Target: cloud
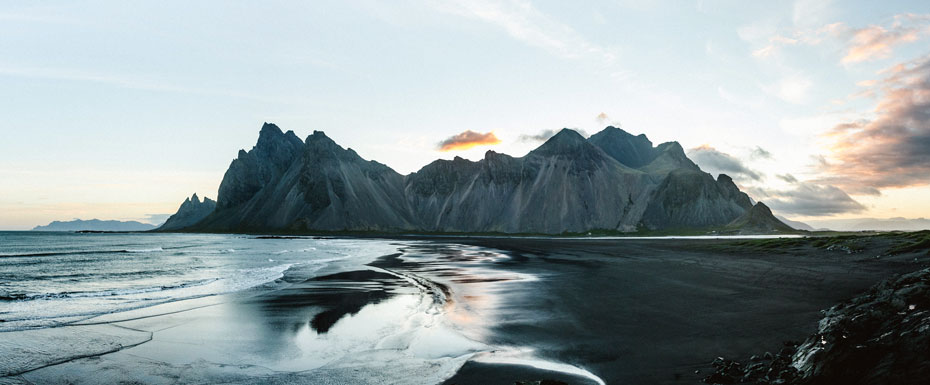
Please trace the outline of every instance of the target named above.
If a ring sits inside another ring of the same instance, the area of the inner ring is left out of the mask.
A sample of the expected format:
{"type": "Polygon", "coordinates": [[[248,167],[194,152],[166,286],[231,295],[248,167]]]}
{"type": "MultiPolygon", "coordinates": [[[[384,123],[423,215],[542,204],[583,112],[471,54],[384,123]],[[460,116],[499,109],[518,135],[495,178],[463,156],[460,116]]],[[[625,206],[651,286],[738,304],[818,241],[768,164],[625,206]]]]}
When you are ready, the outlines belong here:
{"type": "Polygon", "coordinates": [[[745,180],[749,179],[757,181],[762,179],[760,174],[744,165],[742,161],[726,153],[718,151],[714,148],[707,145],[703,145],[688,150],[687,154],[689,158],[699,165],[703,169],[712,174],[718,174],[723,173],[728,175],[737,180],[745,180]]]}
{"type": "Polygon", "coordinates": [[[777,83],[762,87],[763,90],[789,103],[800,104],[808,100],[809,96],[809,91],[814,84],[806,77],[799,75],[792,75],[780,79],[777,83]]]}
{"type": "Polygon", "coordinates": [[[200,88],[174,84],[168,79],[151,76],[138,76],[125,74],[92,72],[78,69],[45,67],[15,66],[0,66],[0,76],[19,77],[19,78],[53,80],[95,83],[119,88],[172,93],[240,98],[272,103],[278,103],[299,104],[308,102],[307,100],[276,96],[265,96],[249,92],[235,90],[200,88]]]}
{"type": "Polygon", "coordinates": [[[480,133],[469,130],[466,131],[448,138],[442,141],[438,144],[438,150],[441,151],[464,150],[477,146],[486,145],[493,145],[501,143],[501,140],[497,138],[493,132],[484,133],[480,133]]]}
{"type": "Polygon", "coordinates": [[[873,25],[868,27],[855,30],[852,37],[849,41],[846,55],[841,61],[844,63],[853,63],[891,57],[893,47],[900,44],[914,41],[918,39],[918,29],[901,27],[889,30],[877,25],[873,25]]]}
{"type": "MultiPolygon", "coordinates": [[[[621,122],[612,119],[605,113],[601,111],[595,118],[598,123],[603,126],[607,125],[616,127],[621,128],[621,122]]],[[[576,129],[576,131],[583,132],[581,131],[576,129]]],[[[587,134],[582,134],[585,135],[587,134]]]]}
{"type": "Polygon", "coordinates": [[[761,58],[768,58],[777,55],[783,47],[794,46],[815,46],[827,41],[836,41],[843,45],[844,55],[840,62],[846,64],[890,58],[896,46],[915,41],[930,32],[930,15],[901,14],[890,18],[891,22],[885,25],[879,25],[875,24],[859,28],[854,28],[842,23],[833,23],[817,28],[796,28],[785,34],[775,34],[769,38],[766,45],[753,51],[753,56],[761,58]]]}
{"type": "Polygon", "coordinates": [[[570,59],[585,58],[593,59],[603,64],[614,64],[618,55],[615,49],[604,47],[587,40],[573,28],[554,19],[538,10],[529,1],[519,0],[500,1],[474,0],[455,0],[457,1],[437,2],[433,3],[439,10],[488,23],[501,28],[511,37],[526,44],[540,48],[557,56],[570,59]]]}
{"type": "Polygon", "coordinates": [[[764,149],[759,146],[756,146],[751,152],[750,157],[754,159],[772,159],[772,154],[768,151],[764,149]]]}
{"type": "Polygon", "coordinates": [[[518,140],[521,142],[542,142],[547,140],[551,137],[556,134],[556,130],[547,129],[540,132],[536,134],[526,134],[520,135],[518,140]]]}
{"type": "Polygon", "coordinates": [[[787,174],[780,174],[776,175],[776,177],[788,183],[797,183],[798,181],[796,177],[789,173],[785,173],[787,174]]]}
{"type": "Polygon", "coordinates": [[[860,212],[867,208],[856,201],[840,188],[830,185],[823,185],[805,182],[801,182],[793,189],[781,191],[765,191],[761,193],[765,199],[765,203],[774,210],[786,214],[794,214],[808,216],[824,216],[860,212]]]}
{"type": "Polygon", "coordinates": [[[147,223],[158,226],[164,223],[172,214],[146,214],[145,218],[141,218],[141,222],[147,223]]]}
{"type": "Polygon", "coordinates": [[[795,25],[800,26],[817,24],[826,19],[832,14],[832,0],[795,0],[793,7],[793,21],[795,25]]]}
{"type": "Polygon", "coordinates": [[[913,61],[896,65],[884,71],[888,76],[876,84],[876,92],[880,92],[881,96],[870,119],[857,119],[836,125],[822,136],[830,142],[830,155],[818,166],[827,176],[821,178],[822,182],[834,184],[854,193],[877,194],[880,189],[887,188],[928,185],[930,181],[930,55],[913,61]]]}

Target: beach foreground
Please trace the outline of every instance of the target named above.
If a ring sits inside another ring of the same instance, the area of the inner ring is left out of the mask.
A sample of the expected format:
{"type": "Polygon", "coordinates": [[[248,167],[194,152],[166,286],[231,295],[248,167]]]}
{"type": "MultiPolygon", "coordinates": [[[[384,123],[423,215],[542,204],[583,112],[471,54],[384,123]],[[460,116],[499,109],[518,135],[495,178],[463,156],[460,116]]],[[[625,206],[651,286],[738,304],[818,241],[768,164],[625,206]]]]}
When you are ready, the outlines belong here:
{"type": "MultiPolygon", "coordinates": [[[[674,239],[617,239],[423,238],[384,240],[397,252],[372,258],[356,266],[341,266],[302,275],[285,273],[277,282],[230,294],[211,296],[93,317],[58,327],[3,332],[1,369],[6,383],[90,383],[132,381],[147,383],[401,383],[502,384],[549,379],[572,383],[697,383],[711,372],[715,357],[740,358],[774,349],[786,340],[799,340],[816,331],[822,310],[863,291],[883,279],[929,266],[927,254],[886,254],[890,240],[857,238],[826,244],[813,239],[743,240],[674,239]]],[[[305,242],[300,239],[276,239],[262,242],[305,242]]]]}

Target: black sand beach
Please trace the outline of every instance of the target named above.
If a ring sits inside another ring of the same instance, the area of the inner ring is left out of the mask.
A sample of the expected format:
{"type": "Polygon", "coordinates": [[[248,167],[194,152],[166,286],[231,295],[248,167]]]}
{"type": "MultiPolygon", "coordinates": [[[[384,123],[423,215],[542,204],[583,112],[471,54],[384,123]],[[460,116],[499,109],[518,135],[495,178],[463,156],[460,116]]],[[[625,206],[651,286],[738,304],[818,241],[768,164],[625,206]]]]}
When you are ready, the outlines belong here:
{"type": "Polygon", "coordinates": [[[844,241],[826,247],[813,239],[754,240],[631,239],[423,238],[397,240],[398,254],[384,256],[357,270],[320,275],[310,279],[285,278],[285,285],[200,300],[204,303],[175,312],[169,307],[117,314],[58,329],[109,328],[137,334],[130,343],[101,353],[44,363],[25,363],[7,371],[3,382],[64,383],[116,382],[129,378],[145,383],[387,383],[512,384],[516,381],[556,380],[574,384],[603,383],[614,384],[695,384],[710,372],[714,357],[738,358],[778,348],[784,340],[800,340],[815,330],[822,310],[859,293],[880,280],[928,266],[927,254],[884,255],[890,240],[844,241]]]}
{"type": "MultiPolygon", "coordinates": [[[[486,239],[467,241],[472,244],[505,250],[524,257],[510,266],[517,271],[531,271],[549,278],[520,285],[521,294],[511,293],[510,298],[520,298],[501,309],[507,321],[491,328],[495,342],[533,346],[538,354],[586,368],[610,384],[697,383],[710,372],[714,357],[744,358],[767,351],[777,352],[784,340],[800,340],[815,331],[822,310],[863,291],[884,278],[928,266],[928,254],[877,257],[891,245],[887,240],[878,239],[849,247],[814,247],[815,239],[747,241],[717,240],[630,240],[486,239]],[[764,242],[773,243],[778,247],[756,247],[764,242]]],[[[506,367],[469,363],[445,384],[510,384],[527,376],[517,371],[510,373],[506,367]]]]}

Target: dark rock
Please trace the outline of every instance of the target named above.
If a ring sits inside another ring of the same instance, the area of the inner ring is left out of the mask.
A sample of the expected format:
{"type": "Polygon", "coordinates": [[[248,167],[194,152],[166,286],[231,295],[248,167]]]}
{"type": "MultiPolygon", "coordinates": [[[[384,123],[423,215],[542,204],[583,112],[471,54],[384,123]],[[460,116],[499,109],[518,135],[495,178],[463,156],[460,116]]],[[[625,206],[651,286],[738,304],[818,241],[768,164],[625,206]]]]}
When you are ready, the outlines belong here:
{"type": "Polygon", "coordinates": [[[925,384],[930,375],[930,312],[920,310],[930,306],[930,268],[887,280],[873,287],[866,293],[837,305],[825,311],[817,332],[801,343],[786,341],[777,356],[767,352],[763,356],[766,361],[758,361],[755,355],[743,369],[731,361],[718,358],[712,364],[715,372],[703,379],[705,383],[732,383],[727,381],[738,378],[741,383],[816,385],[839,384],[872,384],[876,385],[907,384],[925,384]]]}

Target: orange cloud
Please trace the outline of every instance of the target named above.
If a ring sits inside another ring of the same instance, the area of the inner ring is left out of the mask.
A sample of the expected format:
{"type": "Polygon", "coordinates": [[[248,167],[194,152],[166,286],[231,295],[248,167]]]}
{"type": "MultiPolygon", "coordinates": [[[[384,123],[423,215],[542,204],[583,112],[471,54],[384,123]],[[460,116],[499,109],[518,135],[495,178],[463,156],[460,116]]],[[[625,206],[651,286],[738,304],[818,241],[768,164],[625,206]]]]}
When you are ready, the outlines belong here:
{"type": "Polygon", "coordinates": [[[438,146],[439,151],[463,150],[482,145],[495,145],[501,143],[501,139],[500,141],[493,132],[484,133],[480,133],[469,130],[467,130],[459,134],[455,135],[440,142],[438,146]]]}
{"type": "Polygon", "coordinates": [[[849,42],[847,54],[842,60],[843,63],[852,63],[884,58],[890,57],[892,51],[892,47],[899,44],[916,41],[918,37],[918,31],[913,28],[895,28],[888,30],[880,26],[875,25],[856,30],[849,42]]]}
{"type": "Polygon", "coordinates": [[[777,55],[782,48],[792,46],[816,46],[828,41],[836,41],[844,45],[845,56],[840,61],[845,64],[862,62],[891,57],[896,46],[916,41],[929,33],[930,14],[917,15],[913,14],[900,14],[893,17],[892,22],[884,25],[871,25],[860,28],[855,28],[841,22],[827,25],[814,29],[798,29],[787,31],[787,35],[775,35],[768,39],[768,44],[752,52],[753,56],[763,58],[777,55]]]}
{"type": "Polygon", "coordinates": [[[819,182],[834,184],[856,194],[878,194],[880,189],[926,185],[930,184],[930,106],[930,55],[903,65],[897,65],[886,71],[890,76],[880,81],[874,88],[882,95],[875,108],[874,118],[847,122],[837,125],[824,136],[832,142],[830,163],[823,163],[820,168],[829,175],[819,182]]]}

